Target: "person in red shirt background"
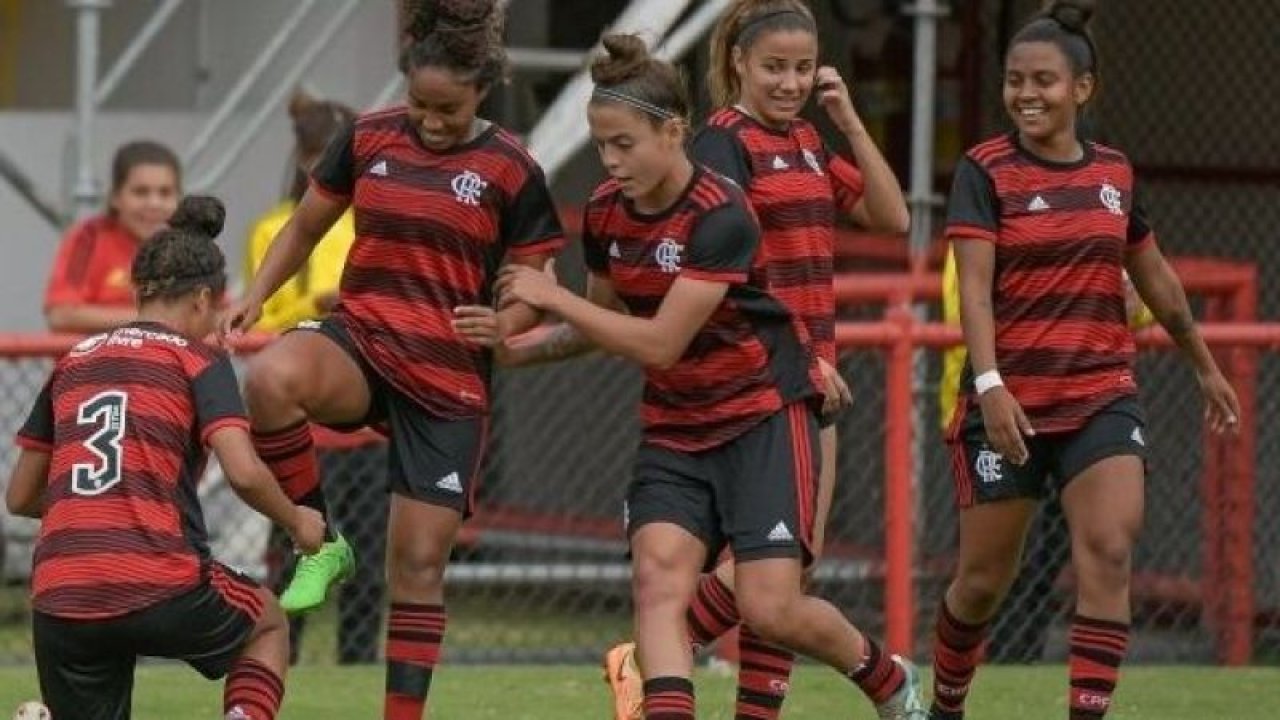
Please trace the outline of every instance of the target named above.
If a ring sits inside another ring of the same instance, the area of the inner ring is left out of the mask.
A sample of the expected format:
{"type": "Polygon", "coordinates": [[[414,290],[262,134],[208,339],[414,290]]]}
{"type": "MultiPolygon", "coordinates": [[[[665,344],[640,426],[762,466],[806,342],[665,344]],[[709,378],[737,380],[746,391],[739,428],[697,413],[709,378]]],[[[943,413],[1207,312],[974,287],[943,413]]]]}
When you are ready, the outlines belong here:
{"type": "Polygon", "coordinates": [[[63,238],[56,255],[46,291],[43,309],[48,327],[54,332],[81,333],[102,332],[134,319],[136,312],[129,268],[141,241],[162,229],[177,207],[181,193],[181,173],[179,160],[170,149],[158,143],[144,140],[128,143],[117,150],[112,161],[110,194],[106,212],[86,219],[73,226],[63,238]]]}

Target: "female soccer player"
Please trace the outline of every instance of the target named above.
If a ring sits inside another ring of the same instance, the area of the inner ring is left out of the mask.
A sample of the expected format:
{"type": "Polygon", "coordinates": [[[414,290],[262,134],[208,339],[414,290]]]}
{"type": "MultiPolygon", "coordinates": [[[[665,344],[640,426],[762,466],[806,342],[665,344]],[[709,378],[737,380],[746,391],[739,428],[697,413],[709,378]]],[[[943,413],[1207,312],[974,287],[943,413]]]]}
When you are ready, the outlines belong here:
{"type": "MultiPolygon", "coordinates": [[[[506,256],[539,268],[564,241],[543,173],[512,134],[476,116],[476,108],[505,70],[500,13],[494,0],[435,0],[417,5],[408,31],[415,41],[405,49],[403,66],[408,76],[408,107],[364,115],[327,149],[295,214],[272,245],[246,297],[230,313],[223,330],[238,333],[257,320],[264,300],[296,272],[319,240],[350,204],[354,209],[357,236],[347,261],[335,310],[318,326],[287,334],[251,362],[245,388],[257,444],[292,498],[323,508],[308,420],[335,427],[386,422],[390,436],[388,471],[392,498],[388,529],[388,585],[391,604],[388,629],[385,719],[421,718],[446,625],[443,591],[444,569],[462,520],[469,513],[486,440],[491,352],[459,336],[451,326],[456,307],[487,305],[497,268],[506,256]]],[[[305,611],[321,605],[331,584],[350,572],[354,562],[347,542],[334,537],[318,555],[302,560],[282,601],[287,611],[305,611]]],[[[535,311],[513,304],[499,315],[503,336],[538,322],[535,311]]]]}
{"type": "Polygon", "coordinates": [[[643,364],[647,379],[641,412],[645,427],[634,478],[627,494],[627,525],[632,551],[636,638],[644,679],[644,712],[650,719],[683,720],[695,717],[686,613],[701,572],[723,546],[731,546],[737,566],[738,604],[745,619],[761,637],[824,661],[858,684],[886,718],[923,718],[916,673],[907,662],[883,653],[875,642],[850,625],[833,605],[803,593],[803,565],[810,556],[819,453],[816,441],[820,377],[801,324],[751,276],[760,234],[746,197],[737,184],[692,162],[684,149],[689,108],[682,81],[673,66],[651,58],[636,36],[612,35],[602,41],[608,53],[591,66],[595,88],[588,112],[590,130],[610,178],[595,191],[585,211],[584,252],[590,272],[588,299],[579,298],[536,268],[510,266],[502,271],[497,290],[502,303],[523,302],[564,318],[570,331],[554,333],[560,355],[591,345],[643,364]]]}
{"type": "MultiPolygon", "coordinates": [[[[814,554],[821,554],[837,471],[835,414],[851,401],[849,389],[837,370],[832,274],[836,216],[843,212],[867,230],[904,233],[910,220],[899,183],[865,129],[852,104],[849,90],[835,68],[819,65],[816,21],[802,0],[737,0],[722,16],[712,34],[709,82],[716,110],[693,141],[693,159],[736,181],[745,191],[763,229],[759,256],[768,290],[804,323],[824,378],[827,403],[820,437],[822,452],[814,531],[814,554]],[[852,148],[854,163],[827,149],[815,127],[798,115],[815,91],[817,101],[852,148]]],[[[744,626],[739,636],[740,666],[736,715],[761,720],[777,720],[786,693],[794,655],[763,643],[752,629],[744,626]]],[[[733,562],[725,562],[701,580],[690,611],[691,641],[700,647],[709,644],[739,623],[734,595],[733,562]]],[[[630,644],[611,649],[604,662],[617,705],[633,707],[636,688],[626,682],[630,644]]]]}
{"type": "Polygon", "coordinates": [[[83,341],[57,363],[17,438],[22,451],[6,492],[9,511],[43,519],[35,550],[32,580],[34,645],[43,700],[58,720],[116,720],[130,717],[135,662],[140,655],[182,659],[210,680],[227,676],[224,694],[225,717],[271,720],[279,709],[288,662],[288,630],[274,595],[211,559],[195,487],[211,447],[234,489],[250,506],[283,526],[302,550],[314,553],[324,540],[323,520],[317,511],[291,504],[254,451],[229,357],[200,341],[215,329],[218,302],[226,283],[224,258],[214,241],[225,216],[219,200],[193,196],[183,201],[169,225],[142,245],[131,266],[139,319],[83,341]]]}
{"type": "Polygon", "coordinates": [[[957,573],[940,607],[935,638],[935,695],[931,716],[937,720],[960,718],[988,625],[1015,575],[1027,526],[1050,478],[1062,484],[1060,496],[1070,530],[1078,596],[1070,637],[1070,718],[1080,720],[1105,716],[1129,639],[1130,554],[1142,520],[1146,439],[1131,365],[1135,350],[1127,323],[1122,271],[1127,270],[1144,301],[1195,367],[1213,431],[1235,427],[1240,405],[1198,332],[1179,281],[1164,260],[1134,196],[1134,173],[1124,154],[1099,144],[1077,140],[1076,122],[1100,79],[1096,50],[1087,30],[1093,2],[1060,0],[1014,35],[1005,59],[1003,100],[1017,130],[973,147],[957,167],[946,232],[955,249],[968,363],[956,413],[949,431],[960,516],[960,547],[957,573]]]}

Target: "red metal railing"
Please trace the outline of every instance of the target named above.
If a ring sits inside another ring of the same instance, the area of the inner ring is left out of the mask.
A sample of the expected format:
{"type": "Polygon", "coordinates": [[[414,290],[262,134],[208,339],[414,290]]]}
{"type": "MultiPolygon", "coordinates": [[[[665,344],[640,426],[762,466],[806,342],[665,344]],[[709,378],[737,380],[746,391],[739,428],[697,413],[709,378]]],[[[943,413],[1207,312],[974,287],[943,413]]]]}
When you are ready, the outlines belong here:
{"type": "MultiPolygon", "coordinates": [[[[1212,260],[1182,259],[1173,262],[1190,294],[1206,298],[1203,335],[1218,354],[1221,365],[1240,395],[1243,411],[1239,433],[1228,437],[1206,435],[1205,462],[1202,484],[1203,571],[1197,600],[1215,641],[1221,663],[1243,665],[1251,659],[1256,606],[1253,585],[1253,529],[1255,509],[1256,396],[1259,352],[1280,350],[1280,323],[1256,323],[1257,276],[1251,265],[1212,260]]],[[[916,469],[913,465],[914,411],[914,356],[918,350],[950,348],[963,340],[957,327],[918,320],[911,309],[912,302],[936,300],[940,294],[940,277],[920,262],[909,272],[841,275],[836,280],[837,299],[844,305],[883,304],[885,309],[882,321],[836,324],[836,340],[842,348],[878,348],[886,354],[884,551],[886,640],[892,651],[910,653],[915,646],[917,552],[915,545],[916,469]]],[[[0,334],[0,358],[55,357],[67,351],[79,338],[72,335],[0,334]]],[[[328,448],[368,443],[372,436],[328,433],[317,439],[328,448]]],[[[1147,329],[1136,335],[1142,347],[1171,347],[1173,342],[1161,329],[1147,329]]],[[[271,338],[256,334],[234,344],[237,352],[253,352],[271,338]]],[[[1153,592],[1184,592],[1185,583],[1152,582],[1153,592]]],[[[477,522],[468,531],[479,534],[489,522],[477,522]]],[[[597,530],[604,535],[611,533],[612,523],[597,530]]]]}

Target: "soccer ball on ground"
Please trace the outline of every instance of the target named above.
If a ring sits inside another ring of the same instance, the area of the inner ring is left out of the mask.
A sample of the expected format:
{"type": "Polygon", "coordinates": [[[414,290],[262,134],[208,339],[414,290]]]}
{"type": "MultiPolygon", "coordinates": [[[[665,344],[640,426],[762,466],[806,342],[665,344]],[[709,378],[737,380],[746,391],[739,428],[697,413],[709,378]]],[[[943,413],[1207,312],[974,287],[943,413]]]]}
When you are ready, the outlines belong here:
{"type": "Polygon", "coordinates": [[[21,704],[16,710],[13,716],[13,720],[51,720],[51,713],[45,705],[37,701],[28,701],[21,704]]]}

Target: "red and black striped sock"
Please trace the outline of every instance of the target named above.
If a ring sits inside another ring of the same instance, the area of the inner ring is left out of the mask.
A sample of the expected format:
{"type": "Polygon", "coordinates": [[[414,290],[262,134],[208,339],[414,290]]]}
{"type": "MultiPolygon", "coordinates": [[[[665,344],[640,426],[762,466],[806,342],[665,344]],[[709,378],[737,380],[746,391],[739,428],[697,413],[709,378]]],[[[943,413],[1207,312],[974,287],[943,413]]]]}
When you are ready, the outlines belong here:
{"type": "Polygon", "coordinates": [[[643,686],[644,696],[644,720],[695,720],[695,709],[694,686],[689,678],[677,677],[659,677],[645,681],[643,686]]]}
{"type": "Polygon", "coordinates": [[[390,607],[387,633],[384,720],[422,720],[434,667],[437,663],[447,624],[447,615],[444,605],[397,603],[393,602],[390,607]]]}
{"type": "Polygon", "coordinates": [[[933,713],[940,717],[962,718],[965,703],[973,676],[982,659],[989,623],[970,624],[958,620],[948,608],[944,598],[940,604],[935,627],[934,650],[934,674],[933,713]]]}
{"type": "MultiPolygon", "coordinates": [[[[253,431],[251,435],[256,452],[276,477],[285,495],[295,503],[315,509],[328,519],[327,506],[320,483],[320,477],[314,444],[309,423],[304,419],[292,425],[272,431],[253,431]]],[[[336,535],[331,523],[327,523],[325,540],[333,540],[336,535]]]]}
{"type": "Polygon", "coordinates": [[[789,689],[789,679],[796,659],[794,653],[765,641],[744,624],[739,631],[739,670],[735,720],[778,720],[784,700],[789,689]]]}
{"type": "Polygon", "coordinates": [[[874,704],[878,705],[888,700],[901,688],[906,679],[906,675],[903,669],[898,663],[894,662],[889,654],[883,652],[879,645],[869,636],[863,635],[864,645],[863,658],[860,664],[848,673],[848,677],[861,689],[874,704]]]}
{"type": "Polygon", "coordinates": [[[1131,628],[1125,623],[1095,619],[1076,614],[1073,619],[1069,640],[1070,720],[1094,720],[1105,716],[1111,704],[1121,665],[1126,655],[1131,628]]]}
{"type": "Polygon", "coordinates": [[[243,718],[247,720],[274,720],[281,704],[284,693],[284,685],[281,677],[263,663],[251,658],[241,657],[232,667],[225,681],[224,688],[224,715],[228,717],[243,718]]]}
{"type": "Polygon", "coordinates": [[[695,651],[710,644],[741,622],[733,591],[728,587],[713,573],[708,573],[701,576],[695,595],[687,614],[687,624],[689,629],[690,639],[695,651]]]}

